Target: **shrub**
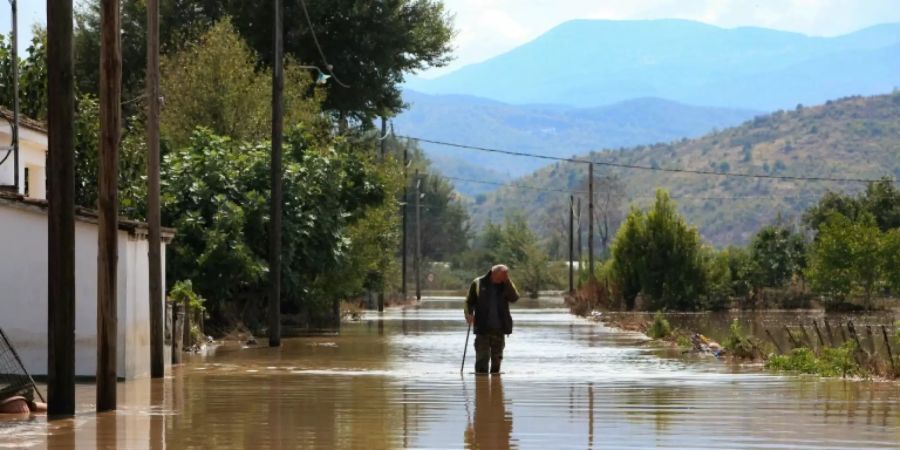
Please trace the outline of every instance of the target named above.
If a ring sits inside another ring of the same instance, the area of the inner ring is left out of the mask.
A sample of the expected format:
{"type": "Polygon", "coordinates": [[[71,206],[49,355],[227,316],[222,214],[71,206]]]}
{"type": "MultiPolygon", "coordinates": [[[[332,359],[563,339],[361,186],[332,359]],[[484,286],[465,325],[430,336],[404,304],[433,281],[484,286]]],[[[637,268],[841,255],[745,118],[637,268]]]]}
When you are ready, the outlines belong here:
{"type": "Polygon", "coordinates": [[[843,377],[860,373],[860,369],[853,356],[856,350],[855,342],[849,341],[838,347],[824,349],[821,357],[817,358],[810,349],[803,347],[794,349],[790,355],[777,355],[770,357],[766,364],[767,369],[818,375],[828,377],[843,377]]]}
{"type": "Polygon", "coordinates": [[[767,361],[765,367],[773,370],[795,372],[809,374],[814,374],[818,373],[818,364],[815,356],[811,350],[803,347],[793,349],[789,355],[774,355],[767,361]]]}
{"type": "Polygon", "coordinates": [[[755,354],[754,347],[755,347],[751,341],[744,333],[737,318],[734,318],[730,326],[730,332],[724,343],[725,347],[735,356],[741,358],[753,358],[755,354]]]}
{"type": "Polygon", "coordinates": [[[657,312],[654,317],[653,322],[651,323],[647,333],[650,338],[657,339],[662,339],[668,337],[671,333],[671,327],[669,323],[665,318],[661,312],[657,312]]]}
{"type": "Polygon", "coordinates": [[[856,345],[854,341],[849,341],[838,347],[824,349],[820,362],[819,374],[825,376],[833,377],[838,376],[845,377],[851,374],[858,373],[859,368],[853,356],[856,350],[856,345]]]}

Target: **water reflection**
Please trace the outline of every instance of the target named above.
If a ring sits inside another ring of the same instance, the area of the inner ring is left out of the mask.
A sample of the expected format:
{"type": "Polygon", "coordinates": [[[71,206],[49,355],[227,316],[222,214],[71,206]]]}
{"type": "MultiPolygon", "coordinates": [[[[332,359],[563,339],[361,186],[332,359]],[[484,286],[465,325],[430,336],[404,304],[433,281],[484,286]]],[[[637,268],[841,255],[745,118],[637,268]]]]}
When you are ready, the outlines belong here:
{"type": "Polygon", "coordinates": [[[511,442],[513,427],[513,420],[511,412],[507,410],[503,392],[503,384],[500,376],[488,376],[480,375],[475,377],[475,406],[474,417],[470,418],[464,435],[466,448],[470,449],[487,450],[491,449],[506,450],[519,448],[511,442]]]}
{"type": "MultiPolygon", "coordinates": [[[[896,448],[900,432],[900,391],[895,384],[770,376],[754,369],[727,367],[715,359],[686,361],[659,357],[659,351],[638,334],[620,332],[571,316],[557,304],[525,303],[516,311],[517,329],[507,342],[505,374],[501,377],[458,375],[466,328],[459,314],[461,299],[427,301],[419,308],[365,314],[361,322],[345,324],[340,334],[285,339],[281,348],[225,346],[209,357],[192,357],[167,380],[145,380],[119,384],[120,411],[97,416],[93,412],[94,393],[90,385],[78,385],[78,417],[49,424],[43,418],[0,420],[0,447],[30,448],[227,449],[249,448],[358,449],[436,448],[500,449],[595,448],[896,448]]],[[[466,366],[471,368],[474,357],[470,352],[466,366]]]]}

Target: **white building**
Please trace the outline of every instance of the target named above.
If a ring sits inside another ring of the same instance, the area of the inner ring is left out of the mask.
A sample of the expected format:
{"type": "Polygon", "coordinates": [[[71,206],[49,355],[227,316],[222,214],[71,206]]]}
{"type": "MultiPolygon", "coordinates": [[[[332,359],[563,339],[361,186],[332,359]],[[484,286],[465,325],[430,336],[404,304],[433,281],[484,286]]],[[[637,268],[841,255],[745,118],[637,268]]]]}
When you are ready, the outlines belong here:
{"type": "MultiPolygon", "coordinates": [[[[27,370],[34,375],[47,375],[48,313],[48,244],[46,184],[47,133],[42,124],[25,120],[20,128],[20,180],[29,180],[15,192],[0,189],[0,325],[20,355],[27,370]]],[[[118,334],[117,345],[119,378],[130,379],[150,376],[150,354],[147,228],[145,224],[122,219],[119,226],[118,245],[118,334]]],[[[75,246],[76,282],[76,315],[75,319],[76,375],[90,377],[96,374],[97,294],[97,253],[98,229],[95,212],[78,208],[76,212],[75,246]]],[[[0,185],[12,185],[12,157],[0,166],[0,185]]],[[[174,235],[174,230],[163,229],[162,251],[174,235]]],[[[9,145],[9,127],[0,130],[0,145],[9,145]]],[[[6,152],[0,152],[1,161],[6,152]]]]}
{"type": "MultiPolygon", "coordinates": [[[[19,138],[20,142],[19,184],[18,193],[29,198],[46,199],[46,156],[48,145],[47,129],[42,123],[20,116],[19,138]]],[[[15,181],[14,172],[14,156],[10,153],[7,159],[7,152],[1,148],[12,145],[12,130],[11,126],[13,115],[11,111],[0,108],[0,161],[7,160],[0,165],[0,186],[13,186],[15,181]]]]}

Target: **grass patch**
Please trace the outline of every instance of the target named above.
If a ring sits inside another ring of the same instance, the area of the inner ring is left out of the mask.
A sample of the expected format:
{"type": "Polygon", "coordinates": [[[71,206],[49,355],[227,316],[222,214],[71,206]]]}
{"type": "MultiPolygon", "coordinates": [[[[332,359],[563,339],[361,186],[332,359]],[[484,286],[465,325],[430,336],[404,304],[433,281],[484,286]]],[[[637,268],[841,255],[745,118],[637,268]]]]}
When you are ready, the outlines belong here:
{"type": "Polygon", "coordinates": [[[788,355],[773,355],[766,363],[766,368],[771,370],[809,374],[813,374],[828,377],[844,377],[861,373],[860,369],[853,356],[856,350],[856,344],[851,341],[839,347],[828,348],[824,349],[821,356],[817,357],[812,350],[804,347],[796,348],[788,355]]]}
{"type": "Polygon", "coordinates": [[[663,339],[669,336],[672,330],[670,325],[661,312],[657,312],[647,331],[648,336],[654,339],[663,339]]]}

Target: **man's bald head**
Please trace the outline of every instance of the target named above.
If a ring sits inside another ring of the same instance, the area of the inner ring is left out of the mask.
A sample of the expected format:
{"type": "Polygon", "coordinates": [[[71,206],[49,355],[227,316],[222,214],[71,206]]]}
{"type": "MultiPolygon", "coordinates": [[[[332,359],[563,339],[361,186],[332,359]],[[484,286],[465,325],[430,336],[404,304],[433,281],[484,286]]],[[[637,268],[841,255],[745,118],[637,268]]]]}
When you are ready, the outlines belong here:
{"type": "Polygon", "coordinates": [[[506,265],[501,264],[491,267],[491,279],[492,283],[504,283],[509,280],[509,269],[506,265]]]}

